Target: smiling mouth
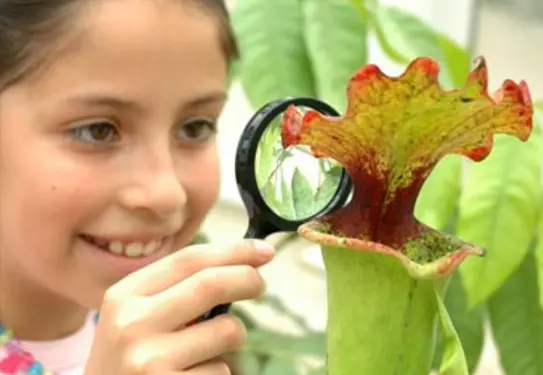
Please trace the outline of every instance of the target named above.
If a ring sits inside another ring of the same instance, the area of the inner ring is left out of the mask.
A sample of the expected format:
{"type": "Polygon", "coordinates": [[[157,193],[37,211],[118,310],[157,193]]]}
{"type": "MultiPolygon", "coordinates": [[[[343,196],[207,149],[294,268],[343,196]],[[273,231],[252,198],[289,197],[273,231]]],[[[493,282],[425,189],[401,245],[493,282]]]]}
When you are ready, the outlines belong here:
{"type": "Polygon", "coordinates": [[[98,238],[90,235],[83,234],[79,235],[80,239],[103,250],[119,256],[123,256],[131,258],[145,257],[153,254],[160,250],[165,243],[167,238],[164,237],[146,242],[132,242],[110,241],[98,238]]]}

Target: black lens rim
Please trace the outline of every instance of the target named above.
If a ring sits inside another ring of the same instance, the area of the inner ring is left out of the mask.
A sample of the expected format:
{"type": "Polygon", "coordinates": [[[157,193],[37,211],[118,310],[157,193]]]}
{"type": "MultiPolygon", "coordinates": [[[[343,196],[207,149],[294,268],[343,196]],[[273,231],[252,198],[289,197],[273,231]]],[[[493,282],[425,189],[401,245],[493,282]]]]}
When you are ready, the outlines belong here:
{"type": "Polygon", "coordinates": [[[266,203],[260,193],[257,183],[254,164],[256,159],[256,155],[260,140],[264,133],[275,118],[283,112],[291,105],[308,107],[325,115],[337,117],[341,115],[335,109],[328,104],[318,99],[309,97],[293,97],[269,102],[260,108],[249,121],[244,130],[238,144],[235,161],[235,171],[237,186],[249,216],[250,220],[269,223],[281,231],[296,231],[299,226],[307,222],[326,215],[339,208],[344,206],[352,191],[352,182],[347,172],[344,168],[335,194],[326,206],[312,216],[298,220],[285,219],[274,212],[266,203]]]}

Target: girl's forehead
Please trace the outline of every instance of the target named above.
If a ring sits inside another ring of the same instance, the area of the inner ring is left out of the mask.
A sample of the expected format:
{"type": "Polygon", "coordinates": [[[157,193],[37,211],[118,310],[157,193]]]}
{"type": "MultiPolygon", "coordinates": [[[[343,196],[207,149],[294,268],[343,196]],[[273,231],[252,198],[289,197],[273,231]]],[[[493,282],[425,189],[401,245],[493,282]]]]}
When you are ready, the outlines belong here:
{"type": "Polygon", "coordinates": [[[102,1],[99,5],[86,8],[87,10],[82,12],[83,28],[86,32],[88,42],[96,44],[101,47],[120,47],[126,50],[148,48],[150,52],[168,47],[177,51],[184,46],[195,46],[202,43],[202,38],[207,38],[209,44],[212,40],[219,46],[219,28],[216,19],[199,7],[191,6],[194,2],[174,0],[165,1],[131,0],[102,1]]]}
{"type": "Polygon", "coordinates": [[[220,30],[215,19],[199,9],[182,5],[186,1],[161,1],[124,0],[120,1],[100,1],[100,6],[86,8],[82,13],[81,22],[77,27],[77,36],[72,37],[69,46],[61,51],[32,83],[35,95],[62,95],[65,91],[71,89],[81,91],[81,86],[103,88],[107,86],[122,86],[128,90],[147,92],[157,92],[160,87],[189,94],[192,89],[206,92],[223,88],[226,75],[226,58],[221,47],[220,30]]]}

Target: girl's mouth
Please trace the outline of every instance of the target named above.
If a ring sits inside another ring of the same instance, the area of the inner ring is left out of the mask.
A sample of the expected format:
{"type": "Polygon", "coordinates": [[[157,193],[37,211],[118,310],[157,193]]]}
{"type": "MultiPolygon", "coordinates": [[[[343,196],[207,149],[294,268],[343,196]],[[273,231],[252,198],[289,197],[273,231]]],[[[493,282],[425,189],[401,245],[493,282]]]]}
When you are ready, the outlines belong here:
{"type": "Polygon", "coordinates": [[[166,237],[159,238],[145,242],[129,242],[123,241],[123,242],[115,240],[114,241],[110,241],[89,235],[85,234],[81,234],[78,238],[92,245],[115,255],[131,258],[145,257],[155,253],[162,249],[166,241],[166,237]]]}

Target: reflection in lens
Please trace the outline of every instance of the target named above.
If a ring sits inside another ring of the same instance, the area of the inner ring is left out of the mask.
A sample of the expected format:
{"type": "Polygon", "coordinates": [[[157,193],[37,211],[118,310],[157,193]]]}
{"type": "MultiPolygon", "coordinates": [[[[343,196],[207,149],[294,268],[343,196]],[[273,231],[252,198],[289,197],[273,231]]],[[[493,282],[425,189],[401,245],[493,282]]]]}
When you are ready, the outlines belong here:
{"type": "Polygon", "coordinates": [[[315,158],[307,146],[298,146],[288,149],[284,149],[281,143],[281,129],[282,113],[271,122],[261,138],[257,149],[255,165],[255,173],[259,190],[266,204],[279,216],[288,220],[304,220],[312,217],[324,209],[336,193],[341,180],[343,168],[331,159],[315,158]]]}

